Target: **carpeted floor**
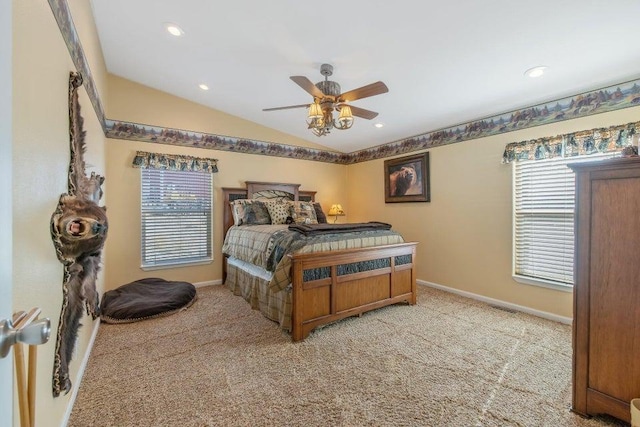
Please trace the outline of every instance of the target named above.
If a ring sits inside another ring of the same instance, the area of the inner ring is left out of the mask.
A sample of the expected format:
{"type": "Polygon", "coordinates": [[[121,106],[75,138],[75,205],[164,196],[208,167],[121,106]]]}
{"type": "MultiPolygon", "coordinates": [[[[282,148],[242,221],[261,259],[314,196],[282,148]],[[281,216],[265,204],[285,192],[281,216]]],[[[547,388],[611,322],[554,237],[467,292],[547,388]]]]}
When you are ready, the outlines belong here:
{"type": "Polygon", "coordinates": [[[571,327],[520,313],[513,313],[420,285],[417,306],[396,305],[323,327],[301,343],[292,343],[289,336],[222,285],[198,289],[199,299],[190,309],[171,316],[127,325],[101,325],[68,426],[418,426],[595,426],[626,425],[611,418],[583,419],[569,411],[571,396],[571,327]]]}

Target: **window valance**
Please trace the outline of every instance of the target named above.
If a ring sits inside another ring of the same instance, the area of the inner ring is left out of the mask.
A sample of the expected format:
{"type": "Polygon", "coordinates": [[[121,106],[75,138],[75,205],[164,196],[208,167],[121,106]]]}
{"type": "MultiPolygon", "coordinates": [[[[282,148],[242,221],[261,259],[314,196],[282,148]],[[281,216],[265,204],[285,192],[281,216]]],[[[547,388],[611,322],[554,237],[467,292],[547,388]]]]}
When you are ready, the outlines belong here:
{"type": "Polygon", "coordinates": [[[637,145],[640,129],[640,121],[623,125],[587,130],[550,137],[511,143],[506,146],[503,156],[502,163],[509,163],[514,161],[547,159],[557,157],[570,157],[600,153],[622,151],[625,146],[637,145]]]}
{"type": "Polygon", "coordinates": [[[218,173],[217,163],[218,159],[192,157],[191,156],[156,153],[137,151],[133,161],[133,167],[165,170],[182,171],[218,173]]]}

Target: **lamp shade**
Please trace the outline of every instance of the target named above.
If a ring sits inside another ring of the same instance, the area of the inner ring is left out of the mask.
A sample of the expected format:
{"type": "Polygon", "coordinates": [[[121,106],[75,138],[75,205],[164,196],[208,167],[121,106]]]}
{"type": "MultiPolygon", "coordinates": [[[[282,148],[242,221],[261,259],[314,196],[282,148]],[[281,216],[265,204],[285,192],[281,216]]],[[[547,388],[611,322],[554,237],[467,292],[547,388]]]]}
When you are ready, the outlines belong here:
{"type": "Polygon", "coordinates": [[[308,117],[310,119],[319,119],[323,117],[323,112],[319,103],[317,102],[315,102],[311,104],[310,103],[308,117]]]}
{"type": "Polygon", "coordinates": [[[351,109],[348,105],[342,105],[340,109],[340,113],[335,127],[341,130],[348,129],[353,125],[354,120],[351,109]]]}
{"type": "Polygon", "coordinates": [[[339,204],[333,204],[330,209],[328,213],[329,216],[344,216],[345,214],[343,209],[341,205],[339,204]]]}

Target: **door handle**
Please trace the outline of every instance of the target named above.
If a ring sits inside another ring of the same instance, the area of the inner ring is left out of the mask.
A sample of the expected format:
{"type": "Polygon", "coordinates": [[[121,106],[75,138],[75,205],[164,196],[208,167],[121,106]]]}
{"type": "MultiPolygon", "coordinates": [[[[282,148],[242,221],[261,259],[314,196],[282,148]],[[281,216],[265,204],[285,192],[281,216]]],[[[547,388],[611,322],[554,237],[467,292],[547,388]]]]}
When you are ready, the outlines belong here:
{"type": "Polygon", "coordinates": [[[37,345],[46,343],[49,339],[50,335],[50,320],[47,318],[37,320],[22,328],[15,329],[11,321],[6,319],[0,320],[0,359],[7,356],[12,346],[18,342],[30,345],[37,345]]]}

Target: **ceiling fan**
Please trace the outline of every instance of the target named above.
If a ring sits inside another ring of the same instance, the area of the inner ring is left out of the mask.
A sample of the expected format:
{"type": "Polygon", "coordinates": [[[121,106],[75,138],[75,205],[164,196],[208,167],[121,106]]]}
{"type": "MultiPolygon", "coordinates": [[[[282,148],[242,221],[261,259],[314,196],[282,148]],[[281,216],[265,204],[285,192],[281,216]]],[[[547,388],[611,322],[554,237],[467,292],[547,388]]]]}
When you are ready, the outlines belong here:
{"type": "Polygon", "coordinates": [[[289,78],[314,97],[313,103],[263,109],[263,111],[269,111],[298,108],[309,108],[307,120],[308,126],[316,136],[322,136],[330,133],[332,128],[343,130],[351,128],[355,116],[370,120],[376,117],[379,113],[346,104],[355,100],[373,96],[388,92],[388,87],[380,81],[343,93],[338,83],[327,79],[333,74],[333,66],[329,64],[321,64],[320,72],[326,79],[314,84],[305,76],[293,76],[289,78]],[[333,119],[333,111],[337,111],[339,115],[337,119],[333,119]]]}

